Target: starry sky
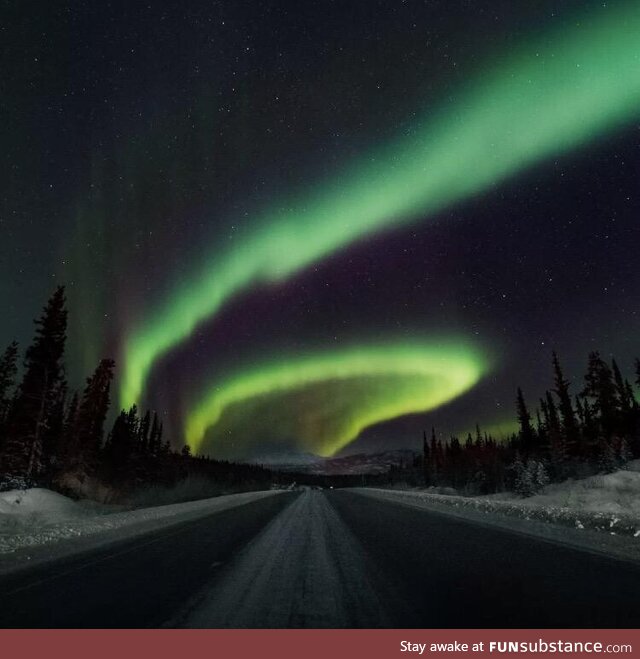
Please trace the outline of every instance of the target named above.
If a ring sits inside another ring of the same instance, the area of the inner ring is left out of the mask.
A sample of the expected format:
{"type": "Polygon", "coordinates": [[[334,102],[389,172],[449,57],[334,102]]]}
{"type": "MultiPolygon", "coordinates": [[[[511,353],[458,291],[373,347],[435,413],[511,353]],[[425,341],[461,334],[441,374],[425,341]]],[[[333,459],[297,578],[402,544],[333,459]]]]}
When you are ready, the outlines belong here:
{"type": "Polygon", "coordinates": [[[420,446],[422,429],[434,424],[444,436],[480,425],[499,434],[511,430],[516,386],[533,402],[549,386],[551,349],[557,349],[569,378],[580,378],[590,349],[614,356],[627,370],[638,353],[639,246],[640,10],[635,2],[437,0],[278,2],[79,2],[4,4],[2,11],[2,192],[0,206],[0,341],[29,341],[32,317],[58,282],[67,285],[70,310],[68,366],[70,382],[79,385],[103,355],[118,360],[114,403],[158,409],[174,444],[222,457],[257,457],[294,450],[324,455],[420,446]]]}

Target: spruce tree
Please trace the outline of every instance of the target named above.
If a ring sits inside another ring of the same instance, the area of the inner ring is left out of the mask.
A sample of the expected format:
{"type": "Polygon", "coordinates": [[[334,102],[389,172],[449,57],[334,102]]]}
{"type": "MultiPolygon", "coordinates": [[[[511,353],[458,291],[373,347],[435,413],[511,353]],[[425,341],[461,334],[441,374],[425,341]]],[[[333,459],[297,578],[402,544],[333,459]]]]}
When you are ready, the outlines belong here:
{"type": "Polygon", "coordinates": [[[558,407],[562,423],[562,431],[569,447],[573,449],[575,453],[579,453],[579,433],[569,391],[570,384],[564,377],[557,354],[553,351],[552,359],[554,374],[554,390],[559,402],[558,407]]]}
{"type": "Polygon", "coordinates": [[[585,379],[584,395],[592,399],[594,408],[598,415],[600,429],[606,439],[612,436],[616,428],[617,412],[619,402],[611,368],[600,356],[597,351],[589,354],[588,370],[585,379]]]}
{"type": "Polygon", "coordinates": [[[47,425],[43,437],[43,454],[45,462],[44,467],[44,471],[47,475],[51,475],[57,468],[60,462],[64,431],[65,419],[65,411],[67,395],[67,383],[63,380],[57,388],[52,398],[52,403],[47,425]]]}
{"type": "Polygon", "coordinates": [[[469,451],[473,448],[473,439],[471,434],[470,431],[467,435],[465,443],[465,448],[468,452],[469,451]]]}
{"type": "Polygon", "coordinates": [[[77,391],[74,391],[73,395],[66,407],[64,415],[64,419],[59,449],[60,463],[60,470],[64,469],[71,454],[75,449],[76,428],[79,400],[77,391]]]}
{"type": "Polygon", "coordinates": [[[533,428],[531,424],[531,416],[527,408],[521,388],[518,386],[516,404],[517,410],[517,417],[520,428],[520,440],[523,447],[526,451],[531,451],[534,445],[535,437],[533,428]]]}
{"type": "Polygon", "coordinates": [[[110,389],[115,363],[112,359],[103,359],[99,363],[91,377],[87,378],[86,385],[77,409],[73,426],[74,437],[70,438],[69,446],[70,450],[66,459],[65,470],[76,477],[82,482],[96,471],[104,433],[104,423],[108,412],[110,401],[110,389]]]}
{"type": "Polygon", "coordinates": [[[612,371],[619,404],[620,411],[623,415],[627,414],[631,411],[632,403],[631,399],[629,397],[629,391],[615,358],[612,361],[612,371]]]}
{"type": "Polygon", "coordinates": [[[132,418],[131,411],[122,410],[116,419],[105,446],[105,457],[111,472],[111,477],[117,481],[123,481],[129,476],[131,469],[131,460],[135,452],[136,428],[131,425],[132,418]]]}
{"type": "Polygon", "coordinates": [[[436,436],[434,427],[432,429],[430,447],[431,466],[430,473],[432,482],[435,482],[438,476],[438,453],[436,436]]]}
{"type": "Polygon", "coordinates": [[[151,420],[151,412],[148,410],[140,422],[138,434],[138,442],[141,452],[147,453],[149,449],[150,440],[151,420]]]}
{"type": "Polygon", "coordinates": [[[152,421],[151,428],[149,435],[149,453],[153,456],[158,456],[161,451],[161,429],[157,414],[158,413],[154,412],[152,421]]]}
{"type": "Polygon", "coordinates": [[[13,389],[17,373],[17,362],[18,344],[14,340],[5,350],[0,360],[0,456],[1,456],[5,440],[6,422],[13,397],[13,389]]]}
{"type": "Polygon", "coordinates": [[[429,475],[429,448],[426,431],[423,431],[423,474],[424,482],[428,485],[430,480],[429,475]]]}
{"type": "Polygon", "coordinates": [[[480,450],[484,447],[484,443],[482,435],[479,425],[479,424],[476,423],[476,436],[475,443],[476,447],[480,450]]]}
{"type": "Polygon", "coordinates": [[[39,478],[43,473],[50,457],[44,454],[45,448],[44,441],[58,398],[64,378],[63,359],[66,338],[67,314],[64,287],[59,287],[47,303],[40,318],[35,321],[36,331],[34,341],[26,351],[23,378],[6,425],[6,440],[0,468],[4,473],[31,478],[39,478]]]}
{"type": "Polygon", "coordinates": [[[11,399],[11,390],[15,383],[15,379],[17,374],[17,364],[18,344],[14,341],[8,345],[0,359],[0,425],[6,416],[11,399]]]}
{"type": "Polygon", "coordinates": [[[560,434],[561,430],[560,420],[557,407],[551,394],[548,390],[545,394],[546,424],[549,434],[560,434]]]}

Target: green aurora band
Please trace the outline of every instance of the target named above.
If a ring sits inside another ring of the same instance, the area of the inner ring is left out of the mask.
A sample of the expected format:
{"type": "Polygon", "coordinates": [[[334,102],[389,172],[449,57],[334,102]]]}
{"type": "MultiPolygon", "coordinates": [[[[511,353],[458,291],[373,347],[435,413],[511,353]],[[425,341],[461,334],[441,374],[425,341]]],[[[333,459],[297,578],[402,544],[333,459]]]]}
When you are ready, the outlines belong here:
{"type": "Polygon", "coordinates": [[[214,442],[227,438],[223,416],[234,408],[241,423],[251,422],[251,433],[239,433],[242,438],[260,436],[260,422],[270,425],[272,421],[246,412],[263,399],[262,409],[276,408],[281,420],[276,431],[284,433],[308,450],[324,456],[331,456],[355,439],[364,429],[377,423],[407,414],[431,410],[455,398],[471,388],[487,370],[486,360],[464,342],[404,343],[390,343],[374,346],[361,346],[304,355],[288,355],[213,383],[206,394],[187,416],[185,427],[186,440],[195,453],[201,449],[208,429],[214,442]],[[287,399],[289,404],[272,406],[273,399],[287,399]]]}
{"type": "Polygon", "coordinates": [[[489,67],[446,105],[421,117],[412,132],[373,150],[331,179],[260,214],[246,237],[211,255],[210,262],[176,287],[167,301],[149,315],[126,338],[124,348],[124,373],[120,392],[123,407],[139,401],[154,363],[193,332],[198,324],[214,315],[233,296],[255,284],[277,282],[368,235],[422,219],[488,189],[544,159],[578,147],[625,124],[640,113],[640,4],[633,3],[607,7],[566,29],[557,31],[510,54],[510,60],[489,67]]]}

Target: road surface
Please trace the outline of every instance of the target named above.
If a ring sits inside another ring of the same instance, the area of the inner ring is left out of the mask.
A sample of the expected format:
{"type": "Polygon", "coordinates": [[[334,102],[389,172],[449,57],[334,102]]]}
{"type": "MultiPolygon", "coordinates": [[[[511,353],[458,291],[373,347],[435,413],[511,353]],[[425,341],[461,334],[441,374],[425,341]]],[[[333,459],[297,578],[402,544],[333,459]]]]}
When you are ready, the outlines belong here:
{"type": "Polygon", "coordinates": [[[327,628],[348,627],[437,628],[448,627],[524,627],[545,628],[598,627],[639,628],[640,565],[521,534],[343,490],[329,491],[308,490],[278,495],[55,562],[0,577],[0,626],[5,627],[209,627],[327,628]]]}

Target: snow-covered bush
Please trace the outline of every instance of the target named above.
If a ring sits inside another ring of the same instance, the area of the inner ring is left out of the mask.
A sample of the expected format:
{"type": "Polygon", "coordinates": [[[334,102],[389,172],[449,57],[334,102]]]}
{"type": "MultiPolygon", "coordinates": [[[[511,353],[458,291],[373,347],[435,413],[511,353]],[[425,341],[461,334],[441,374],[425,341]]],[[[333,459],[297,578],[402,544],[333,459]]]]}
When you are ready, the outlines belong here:
{"type": "Polygon", "coordinates": [[[36,486],[35,482],[31,479],[21,476],[15,476],[8,474],[0,474],[0,492],[5,492],[15,490],[26,490],[36,486]]]}
{"type": "Polygon", "coordinates": [[[516,459],[509,468],[514,472],[514,491],[521,496],[525,497],[529,497],[534,495],[541,491],[549,482],[549,477],[548,472],[543,462],[538,460],[530,459],[524,463],[518,455],[516,459]]]}

